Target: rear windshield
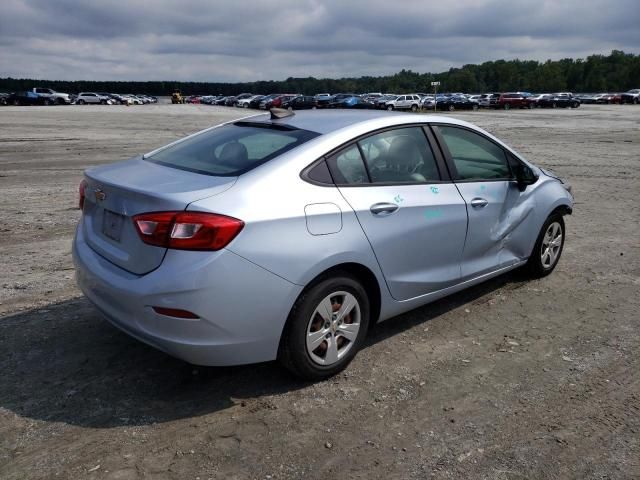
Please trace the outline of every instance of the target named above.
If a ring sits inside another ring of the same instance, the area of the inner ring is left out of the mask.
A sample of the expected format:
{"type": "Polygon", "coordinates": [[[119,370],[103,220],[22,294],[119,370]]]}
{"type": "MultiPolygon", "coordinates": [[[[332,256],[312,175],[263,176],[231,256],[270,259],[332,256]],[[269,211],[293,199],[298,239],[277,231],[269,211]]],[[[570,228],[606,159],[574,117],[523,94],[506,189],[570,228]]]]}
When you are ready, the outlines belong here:
{"type": "Polygon", "coordinates": [[[150,156],[144,158],[148,161],[171,167],[203,174],[219,176],[236,176],[246,172],[316,137],[319,133],[277,125],[263,125],[247,122],[239,122],[207,131],[174,145],[161,150],[150,156]]]}

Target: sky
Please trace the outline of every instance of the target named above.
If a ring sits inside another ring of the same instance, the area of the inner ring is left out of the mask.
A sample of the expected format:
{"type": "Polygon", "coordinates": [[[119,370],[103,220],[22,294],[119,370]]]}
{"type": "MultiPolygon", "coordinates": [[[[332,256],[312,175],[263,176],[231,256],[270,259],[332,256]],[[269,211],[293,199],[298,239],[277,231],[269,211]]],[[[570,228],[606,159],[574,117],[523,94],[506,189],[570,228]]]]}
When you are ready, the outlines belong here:
{"type": "Polygon", "coordinates": [[[417,0],[228,0],[2,0],[0,11],[0,77],[33,78],[56,80],[165,80],[228,82],[263,80],[280,80],[291,77],[335,78],[393,74],[404,68],[419,72],[439,72],[467,64],[501,59],[544,60],[566,58],[583,58],[594,53],[608,54],[614,49],[640,54],[640,0],[461,0],[451,1],[417,0]]]}

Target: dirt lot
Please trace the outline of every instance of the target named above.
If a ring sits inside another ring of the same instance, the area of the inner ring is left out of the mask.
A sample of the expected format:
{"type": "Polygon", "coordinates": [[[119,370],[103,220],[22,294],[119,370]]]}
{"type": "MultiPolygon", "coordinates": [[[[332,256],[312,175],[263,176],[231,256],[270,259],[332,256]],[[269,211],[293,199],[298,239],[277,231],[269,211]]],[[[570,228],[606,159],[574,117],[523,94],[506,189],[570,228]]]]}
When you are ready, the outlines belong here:
{"type": "Polygon", "coordinates": [[[567,246],[556,272],[546,279],[529,282],[514,273],[378,325],[367,345],[344,374],[316,385],[296,382],[275,364],[230,368],[194,368],[135,341],[103,321],[75,288],[69,247],[77,218],[77,187],[84,167],[123,159],[245,112],[217,107],[182,105],[158,105],[134,107],[0,107],[0,478],[191,479],[376,478],[385,479],[462,478],[511,479],[533,478],[628,479],[640,477],[640,208],[640,106],[584,106],[579,109],[456,113],[498,135],[539,165],[549,167],[570,180],[577,198],[574,215],[568,218],[567,246]]]}

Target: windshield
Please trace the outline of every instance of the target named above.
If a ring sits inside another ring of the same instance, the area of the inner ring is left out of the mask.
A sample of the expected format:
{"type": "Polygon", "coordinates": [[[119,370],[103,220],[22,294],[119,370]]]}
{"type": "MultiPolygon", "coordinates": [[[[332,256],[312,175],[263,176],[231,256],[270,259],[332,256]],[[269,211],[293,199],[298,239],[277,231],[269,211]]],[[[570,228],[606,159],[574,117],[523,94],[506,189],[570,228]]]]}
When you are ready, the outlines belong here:
{"type": "Polygon", "coordinates": [[[171,167],[203,174],[219,176],[235,176],[246,172],[316,137],[318,133],[284,126],[243,122],[237,122],[232,125],[227,125],[203,132],[176,144],[162,149],[144,159],[148,161],[171,167]]]}

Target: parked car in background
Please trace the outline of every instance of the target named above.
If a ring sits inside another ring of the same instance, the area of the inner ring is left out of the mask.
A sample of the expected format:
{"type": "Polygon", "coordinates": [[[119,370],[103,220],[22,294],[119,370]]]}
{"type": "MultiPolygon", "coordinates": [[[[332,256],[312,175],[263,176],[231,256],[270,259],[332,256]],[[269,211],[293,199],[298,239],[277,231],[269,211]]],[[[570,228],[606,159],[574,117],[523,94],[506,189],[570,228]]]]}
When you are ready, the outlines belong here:
{"type": "Polygon", "coordinates": [[[249,93],[243,93],[235,97],[233,97],[233,102],[232,100],[231,106],[237,106],[238,102],[252,97],[256,95],[249,93]]]}
{"type": "Polygon", "coordinates": [[[483,94],[479,100],[479,106],[485,108],[496,108],[498,101],[500,97],[500,93],[486,93],[488,94],[483,94]]]}
{"type": "Polygon", "coordinates": [[[281,94],[283,95],[278,95],[266,101],[261,101],[259,108],[263,109],[278,108],[282,108],[282,103],[296,96],[292,94],[281,94]]]}
{"type": "Polygon", "coordinates": [[[248,108],[255,109],[259,109],[260,102],[266,98],[266,96],[262,95],[258,95],[249,101],[248,106],[248,108]]]}
{"type": "Polygon", "coordinates": [[[364,344],[370,326],[520,267],[534,278],[551,274],[561,258],[566,235],[563,216],[572,213],[573,199],[568,186],[552,174],[532,164],[501,141],[472,124],[445,117],[364,112],[348,115],[332,112],[301,112],[280,118],[261,115],[206,130],[131,160],[87,169],[80,186],[81,215],[72,247],[77,283],[84,294],[114,326],[152,346],[192,364],[221,366],[279,360],[282,365],[306,380],[321,380],[344,370],[364,344]]]}
{"type": "Polygon", "coordinates": [[[251,96],[240,98],[236,98],[235,105],[236,107],[241,108],[249,108],[250,102],[258,98],[262,98],[262,96],[260,95],[249,95],[251,96]]]}
{"type": "Polygon", "coordinates": [[[609,104],[617,104],[621,103],[621,94],[617,93],[606,93],[601,96],[598,102],[598,103],[609,104]]]}
{"type": "Polygon", "coordinates": [[[353,96],[341,98],[339,100],[335,101],[330,104],[330,108],[355,109],[373,109],[374,105],[373,103],[358,95],[353,95],[353,96]]]}
{"type": "Polygon", "coordinates": [[[48,105],[66,105],[71,103],[69,94],[57,92],[49,88],[35,87],[31,91],[41,97],[45,99],[45,104],[48,105]]]}
{"type": "Polygon", "coordinates": [[[406,95],[400,95],[385,102],[385,110],[405,110],[418,111],[421,107],[421,99],[419,95],[415,94],[410,94],[406,95]]]}
{"type": "Polygon", "coordinates": [[[445,99],[438,101],[438,108],[445,110],[451,111],[458,110],[479,110],[479,102],[471,99],[463,95],[451,95],[445,99]]]}
{"type": "Polygon", "coordinates": [[[109,105],[114,104],[110,97],[101,95],[97,93],[93,92],[80,92],[75,99],[75,104],[83,105],[84,104],[98,104],[109,105]]]}
{"type": "MultiPolygon", "coordinates": [[[[143,104],[142,100],[135,96],[136,95],[127,94],[126,95],[122,95],[124,98],[128,100],[131,105],[141,105],[143,104]]],[[[186,101],[186,99],[183,99],[183,101],[186,101]]]]}
{"type": "Polygon", "coordinates": [[[436,108],[435,107],[435,96],[425,96],[421,98],[421,108],[427,110],[436,108]]]}
{"type": "Polygon", "coordinates": [[[552,94],[554,95],[554,101],[557,107],[564,108],[570,107],[571,108],[578,108],[581,104],[580,100],[571,93],[567,92],[563,92],[559,93],[552,94]]]}
{"type": "Polygon", "coordinates": [[[15,92],[8,95],[5,100],[7,105],[22,106],[41,105],[45,105],[46,99],[40,96],[32,91],[18,91],[20,92],[15,92]]]}
{"type": "Polygon", "coordinates": [[[550,99],[554,98],[552,94],[538,94],[536,95],[532,95],[532,96],[528,98],[529,106],[530,108],[534,108],[538,107],[539,108],[547,105],[543,105],[539,102],[544,102],[549,99],[550,99]]]}
{"type": "Polygon", "coordinates": [[[385,94],[383,95],[372,102],[375,109],[386,109],[385,105],[387,101],[392,100],[398,97],[398,95],[396,94],[385,94]]]}
{"type": "Polygon", "coordinates": [[[575,94],[574,97],[579,100],[581,104],[594,104],[595,102],[595,97],[593,94],[583,93],[581,94],[575,94]]]}
{"type": "Polygon", "coordinates": [[[529,95],[525,94],[521,92],[511,92],[507,93],[502,93],[495,104],[494,103],[494,108],[501,108],[507,110],[514,108],[528,108],[530,107],[528,99],[529,95]]]}
{"type": "Polygon", "coordinates": [[[623,103],[632,104],[636,104],[640,103],[640,89],[632,89],[620,95],[620,102],[623,103]]]}
{"type": "Polygon", "coordinates": [[[333,99],[332,95],[327,93],[323,93],[315,96],[316,100],[316,104],[318,108],[326,108],[330,104],[333,99]]]}
{"type": "Polygon", "coordinates": [[[112,104],[119,104],[123,103],[121,99],[122,99],[122,97],[118,95],[113,94],[106,92],[97,92],[98,95],[103,98],[110,99],[112,100],[112,104]]]}
{"type": "Polygon", "coordinates": [[[290,110],[317,109],[317,102],[315,96],[310,96],[298,95],[300,96],[291,97],[281,103],[281,108],[285,108],[290,110]]]}
{"type": "Polygon", "coordinates": [[[598,93],[600,94],[595,94],[593,97],[596,104],[604,104],[608,103],[608,94],[606,93],[598,93]]]}
{"type": "Polygon", "coordinates": [[[325,106],[329,108],[334,108],[342,102],[343,100],[356,96],[354,93],[339,93],[332,96],[329,103],[327,104],[323,104],[320,102],[318,102],[318,106],[325,106]]]}
{"type": "Polygon", "coordinates": [[[266,96],[261,100],[258,108],[261,109],[268,109],[273,107],[274,106],[274,102],[278,99],[278,107],[281,103],[280,94],[271,94],[266,96]]]}

